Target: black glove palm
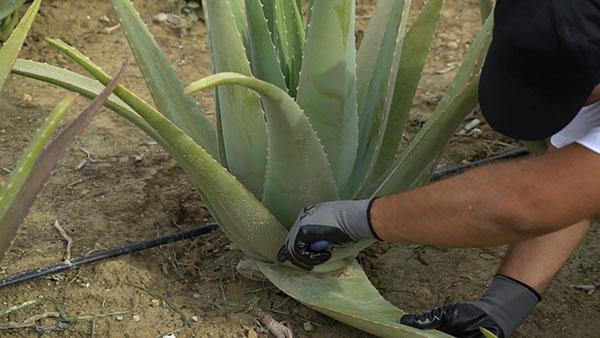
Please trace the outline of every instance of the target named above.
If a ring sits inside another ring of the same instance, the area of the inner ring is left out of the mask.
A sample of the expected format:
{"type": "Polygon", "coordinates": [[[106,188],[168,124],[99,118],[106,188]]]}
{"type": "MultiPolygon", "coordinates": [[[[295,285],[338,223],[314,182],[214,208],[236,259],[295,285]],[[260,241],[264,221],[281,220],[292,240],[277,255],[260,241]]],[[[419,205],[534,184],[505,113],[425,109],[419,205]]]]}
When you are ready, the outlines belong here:
{"type": "Polygon", "coordinates": [[[496,275],[493,279],[484,296],[475,302],[452,304],[442,306],[419,315],[406,315],[401,318],[401,323],[407,325],[422,329],[437,329],[457,337],[468,338],[477,338],[484,337],[480,330],[481,326],[500,338],[509,337],[517,329],[541,299],[540,295],[533,289],[524,283],[503,275],[496,275]]]}
{"type": "Polygon", "coordinates": [[[421,329],[437,329],[456,337],[465,338],[478,338],[483,337],[479,327],[483,327],[500,338],[504,338],[504,333],[497,323],[484,312],[473,304],[469,303],[458,303],[456,304],[450,304],[442,306],[419,315],[406,315],[401,318],[401,323],[407,325],[421,329]]]}

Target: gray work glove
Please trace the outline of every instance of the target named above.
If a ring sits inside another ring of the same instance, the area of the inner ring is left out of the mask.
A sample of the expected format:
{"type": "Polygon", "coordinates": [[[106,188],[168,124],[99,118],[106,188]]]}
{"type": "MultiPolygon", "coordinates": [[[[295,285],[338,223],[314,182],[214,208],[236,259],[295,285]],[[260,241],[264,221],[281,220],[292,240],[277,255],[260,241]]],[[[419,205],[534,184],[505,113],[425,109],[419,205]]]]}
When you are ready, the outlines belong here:
{"type": "Polygon", "coordinates": [[[310,270],[316,265],[322,264],[331,258],[331,253],[326,250],[332,244],[344,244],[366,238],[377,238],[370,223],[369,211],[373,199],[369,200],[347,201],[337,201],[321,203],[304,208],[300,213],[295,223],[289,232],[285,243],[277,255],[277,260],[282,263],[288,260],[295,265],[306,270],[310,270]]]}
{"type": "Polygon", "coordinates": [[[532,288],[521,282],[503,275],[496,275],[485,294],[478,301],[466,303],[448,304],[418,315],[404,315],[401,319],[401,323],[407,325],[422,329],[437,329],[456,337],[467,338],[475,338],[484,337],[478,328],[483,327],[501,338],[507,338],[517,329],[541,299],[540,295],[532,288]]]}

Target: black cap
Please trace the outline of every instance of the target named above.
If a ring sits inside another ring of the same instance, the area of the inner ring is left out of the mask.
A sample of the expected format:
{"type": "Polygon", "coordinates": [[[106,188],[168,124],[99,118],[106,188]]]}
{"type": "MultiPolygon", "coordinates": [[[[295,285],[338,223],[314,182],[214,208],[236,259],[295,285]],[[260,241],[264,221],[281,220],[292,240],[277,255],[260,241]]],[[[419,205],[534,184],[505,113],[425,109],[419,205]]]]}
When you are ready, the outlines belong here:
{"type": "Polygon", "coordinates": [[[491,127],[503,134],[520,140],[534,140],[546,138],[559,131],[571,121],[582,107],[594,88],[600,81],[600,0],[497,0],[494,19],[493,39],[484,64],[480,80],[479,97],[482,112],[491,127]]]}

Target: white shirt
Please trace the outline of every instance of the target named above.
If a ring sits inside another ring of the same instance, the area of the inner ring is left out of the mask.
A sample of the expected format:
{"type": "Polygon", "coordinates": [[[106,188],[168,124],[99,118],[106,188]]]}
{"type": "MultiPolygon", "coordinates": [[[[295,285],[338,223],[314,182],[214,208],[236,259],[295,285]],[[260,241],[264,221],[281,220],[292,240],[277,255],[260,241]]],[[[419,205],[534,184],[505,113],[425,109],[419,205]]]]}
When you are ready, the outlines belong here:
{"type": "Polygon", "coordinates": [[[578,143],[591,150],[599,154],[600,154],[600,101],[582,108],[571,122],[556,134],[551,137],[551,144],[557,148],[561,148],[574,142],[578,143]]]}

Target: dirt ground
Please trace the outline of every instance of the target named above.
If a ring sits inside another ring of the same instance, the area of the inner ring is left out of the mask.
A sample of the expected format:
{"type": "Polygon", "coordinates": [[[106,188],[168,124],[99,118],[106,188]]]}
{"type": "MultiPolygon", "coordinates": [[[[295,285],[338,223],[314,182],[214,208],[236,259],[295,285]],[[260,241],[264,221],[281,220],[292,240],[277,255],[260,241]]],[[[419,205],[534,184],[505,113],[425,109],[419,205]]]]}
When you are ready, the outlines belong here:
{"type": "MultiPolygon", "coordinates": [[[[118,258],[0,291],[0,310],[42,296],[54,299],[0,317],[0,325],[56,310],[56,303],[70,319],[87,315],[62,327],[43,326],[57,322],[49,318],[38,321],[38,328],[0,330],[0,336],[21,337],[73,337],[94,335],[104,337],[160,337],[183,326],[182,314],[193,324],[175,333],[176,337],[243,337],[266,336],[256,323],[258,309],[269,312],[276,320],[288,322],[298,337],[365,337],[370,336],[298,304],[267,282],[248,280],[236,274],[235,267],[242,255],[221,232],[118,258]]],[[[191,183],[175,162],[146,136],[124,119],[105,109],[97,115],[60,164],[27,218],[6,258],[0,264],[0,278],[61,261],[67,245],[53,225],[56,220],[74,240],[71,256],[76,257],[92,252],[195,227],[212,220],[191,183]],[[79,163],[87,157],[86,150],[95,161],[76,171],[79,163]]],[[[449,302],[477,299],[485,289],[500,262],[505,248],[447,250],[432,247],[377,244],[361,253],[359,259],[373,283],[388,300],[406,311],[420,311],[449,302]]],[[[20,57],[83,71],[43,41],[46,36],[59,38],[81,50],[110,73],[114,73],[130,52],[120,29],[105,34],[104,29],[115,25],[117,21],[109,1],[45,0],[20,57]]],[[[588,292],[572,287],[580,285],[600,286],[600,234],[596,225],[551,285],[543,300],[513,337],[598,337],[597,324],[600,319],[600,301],[598,293],[588,292]]],[[[421,125],[441,97],[481,23],[476,0],[447,2],[414,107],[407,138],[421,125]]],[[[33,133],[54,106],[67,91],[13,75],[0,97],[0,169],[12,168],[33,133]]],[[[210,68],[203,22],[194,22],[185,34],[170,25],[151,21],[158,12],[176,13],[176,6],[164,0],[135,0],[134,4],[186,84],[209,74],[210,68]]],[[[495,133],[485,124],[467,135],[453,138],[442,166],[476,160],[516,148],[518,144],[495,133]]],[[[150,102],[150,98],[134,61],[123,83],[150,102]]],[[[375,0],[359,0],[357,6],[357,36],[365,29],[375,0]]],[[[212,93],[195,96],[205,112],[212,112],[212,93]]],[[[7,172],[0,170],[0,185],[7,179],[7,172]]],[[[78,99],[76,108],[83,107],[87,100],[78,99]]],[[[415,10],[423,3],[415,0],[415,10]]]]}

